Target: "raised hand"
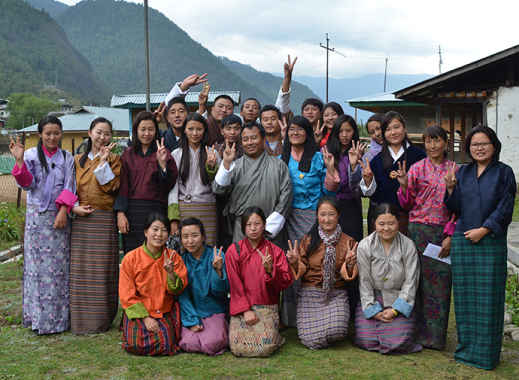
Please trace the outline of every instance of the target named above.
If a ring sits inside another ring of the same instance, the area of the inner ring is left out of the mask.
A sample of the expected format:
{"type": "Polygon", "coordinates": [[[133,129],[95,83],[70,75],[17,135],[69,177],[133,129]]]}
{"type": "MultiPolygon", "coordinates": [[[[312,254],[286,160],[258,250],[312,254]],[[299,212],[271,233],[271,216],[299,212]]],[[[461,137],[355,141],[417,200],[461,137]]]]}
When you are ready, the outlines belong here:
{"type": "Polygon", "coordinates": [[[217,156],[218,154],[214,144],[212,147],[210,147],[206,146],[205,148],[207,157],[206,162],[206,164],[210,167],[208,168],[214,169],[217,163],[217,156]]]}
{"type": "Polygon", "coordinates": [[[160,142],[156,139],[157,149],[156,155],[158,163],[162,170],[166,170],[166,168],[167,158],[169,153],[164,144],[164,138],[162,138],[160,142]]]}
{"type": "Polygon", "coordinates": [[[110,153],[112,150],[116,145],[116,143],[114,142],[108,145],[101,147],[100,152],[100,164],[101,164],[107,161],[110,153]]]}
{"type": "Polygon", "coordinates": [[[72,212],[77,215],[82,216],[86,216],[91,214],[91,213],[95,211],[95,210],[92,206],[88,205],[84,206],[77,206],[73,207],[72,212]]]}
{"type": "Polygon", "coordinates": [[[164,114],[166,107],[165,102],[161,102],[159,106],[153,113],[153,115],[158,124],[161,123],[164,118],[164,114]]]}
{"type": "Polygon", "coordinates": [[[288,127],[286,119],[285,115],[284,117],[283,115],[282,119],[278,120],[279,128],[280,126],[281,138],[284,140],[286,138],[286,134],[288,127]]]}
{"type": "Polygon", "coordinates": [[[335,159],[333,155],[334,154],[329,153],[329,152],[326,146],[323,146],[322,150],[321,150],[323,157],[324,163],[328,171],[333,172],[335,169],[335,159]]]}
{"type": "Polygon", "coordinates": [[[15,158],[17,166],[21,168],[23,166],[24,160],[23,162],[25,148],[23,144],[20,142],[20,138],[18,135],[15,142],[11,136],[9,147],[9,149],[13,157],[15,158]]]}
{"type": "Polygon", "coordinates": [[[288,55],[288,61],[284,63],[284,67],[283,65],[284,71],[284,75],[285,77],[289,77],[291,78],[293,71],[295,65],[297,61],[297,57],[296,56],[292,62],[291,59],[290,55],[288,55]]]}
{"type": "Polygon", "coordinates": [[[451,194],[453,192],[457,182],[455,172],[456,174],[456,164],[452,162],[452,165],[448,168],[447,173],[444,177],[444,179],[448,193],[451,194]]]}
{"type": "Polygon", "coordinates": [[[262,264],[265,270],[268,274],[271,274],[273,267],[273,260],[271,255],[269,253],[268,248],[267,246],[264,256],[262,253],[259,249],[256,249],[256,250],[260,256],[262,261],[262,264]]]}
{"type": "Polygon", "coordinates": [[[177,220],[172,220],[170,223],[170,234],[173,235],[179,232],[179,221],[177,220]]]}
{"type": "Polygon", "coordinates": [[[207,104],[209,92],[211,87],[209,83],[207,82],[205,82],[202,90],[199,95],[198,101],[199,105],[205,105],[207,104]]]}
{"type": "Polygon", "coordinates": [[[223,152],[223,164],[226,170],[229,170],[231,165],[234,160],[236,156],[236,143],[229,144],[226,140],[225,144],[225,148],[223,152]]]}
{"type": "Polygon", "coordinates": [[[286,255],[288,263],[294,267],[295,266],[296,266],[299,261],[299,257],[298,242],[296,239],[293,245],[290,240],[288,240],[288,244],[289,248],[286,255]]]}
{"type": "Polygon", "coordinates": [[[216,245],[213,249],[213,260],[212,265],[213,267],[219,275],[221,277],[222,270],[223,266],[223,247],[220,247],[219,251],[218,249],[217,251],[216,245]]]}
{"type": "Polygon", "coordinates": [[[346,280],[350,280],[355,277],[358,270],[355,266],[357,262],[357,252],[358,242],[352,241],[348,242],[346,254],[345,261],[342,266],[340,272],[342,278],[346,280]]]}
{"type": "Polygon", "coordinates": [[[183,80],[180,86],[181,91],[186,91],[192,87],[202,83],[204,83],[208,81],[206,78],[208,74],[207,73],[200,75],[195,73],[195,74],[190,75],[183,80]]]}
{"type": "Polygon", "coordinates": [[[363,155],[366,148],[366,144],[362,144],[359,140],[358,142],[352,141],[352,145],[348,152],[348,155],[351,169],[354,170],[359,162],[362,158],[363,155]]]}
{"type": "Polygon", "coordinates": [[[365,164],[362,159],[358,162],[361,166],[362,170],[362,175],[365,183],[368,187],[370,186],[374,176],[370,166],[369,160],[365,159],[365,164]]]}
{"type": "Polygon", "coordinates": [[[396,178],[399,183],[401,188],[405,191],[407,190],[408,182],[408,178],[406,168],[406,161],[404,160],[402,164],[399,160],[398,165],[398,169],[396,172],[396,178]]]}
{"type": "Polygon", "coordinates": [[[119,233],[124,234],[125,234],[129,233],[130,227],[129,222],[124,212],[119,211],[117,214],[117,224],[119,233]]]}
{"type": "Polygon", "coordinates": [[[317,122],[317,125],[314,130],[314,137],[317,144],[321,144],[320,143],[323,138],[324,129],[327,127],[323,124],[321,127],[321,122],[319,119],[317,122]]]}

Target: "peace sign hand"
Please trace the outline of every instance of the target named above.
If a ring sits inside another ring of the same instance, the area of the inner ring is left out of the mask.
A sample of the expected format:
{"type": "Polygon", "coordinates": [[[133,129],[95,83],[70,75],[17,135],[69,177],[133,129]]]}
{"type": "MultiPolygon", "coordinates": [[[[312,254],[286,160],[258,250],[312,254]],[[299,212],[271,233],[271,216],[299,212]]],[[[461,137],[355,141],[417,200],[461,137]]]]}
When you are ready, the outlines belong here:
{"type": "Polygon", "coordinates": [[[403,191],[407,191],[408,182],[408,178],[406,168],[406,162],[404,159],[403,163],[399,162],[398,163],[398,169],[396,172],[396,178],[398,181],[403,191]]]}
{"type": "Polygon", "coordinates": [[[167,250],[166,250],[164,254],[164,262],[163,266],[165,270],[168,274],[173,275],[174,273],[174,264],[173,259],[176,254],[176,251],[173,250],[171,255],[170,256],[167,250]]]}
{"type": "Polygon", "coordinates": [[[342,266],[340,272],[342,278],[346,280],[352,280],[355,276],[359,269],[356,267],[357,259],[357,251],[358,243],[352,240],[348,242],[348,243],[345,261],[342,266]]]}
{"type": "Polygon", "coordinates": [[[109,143],[111,144],[101,147],[100,152],[100,164],[102,164],[108,160],[109,155],[111,151],[116,145],[116,143],[109,143]]]}
{"type": "Polygon", "coordinates": [[[318,119],[317,124],[314,130],[314,134],[315,140],[317,144],[321,144],[320,143],[323,137],[324,128],[325,130],[326,126],[323,124],[321,127],[321,121],[319,120],[318,119]]]}
{"type": "Polygon", "coordinates": [[[361,159],[364,153],[366,146],[365,144],[361,144],[360,140],[359,142],[352,141],[352,145],[348,152],[348,157],[350,162],[350,166],[352,170],[354,170],[361,159]]]}
{"type": "Polygon", "coordinates": [[[161,102],[159,106],[153,113],[153,115],[157,123],[159,124],[162,122],[164,115],[164,114],[166,107],[165,102],[161,102]]]}
{"type": "Polygon", "coordinates": [[[329,153],[329,152],[326,146],[323,146],[322,151],[323,158],[327,171],[333,172],[335,169],[335,163],[333,154],[329,153]]]}
{"type": "Polygon", "coordinates": [[[200,75],[196,73],[190,75],[184,79],[180,85],[180,89],[185,92],[186,91],[192,87],[202,83],[204,83],[208,81],[206,78],[208,74],[206,73],[200,75]]]}
{"type": "Polygon", "coordinates": [[[207,156],[206,160],[206,164],[210,167],[208,168],[214,169],[217,163],[217,152],[214,144],[212,147],[210,147],[206,146],[205,148],[207,156]]]}
{"type": "Polygon", "coordinates": [[[272,257],[269,253],[268,248],[267,246],[265,253],[265,255],[263,255],[259,249],[256,249],[261,258],[263,266],[265,270],[268,274],[271,274],[273,267],[273,262],[272,257]]]}
{"type": "Polygon", "coordinates": [[[20,142],[20,138],[18,135],[15,142],[11,136],[9,147],[9,149],[13,157],[15,158],[17,166],[20,168],[23,166],[24,162],[23,157],[24,159],[24,153],[25,149],[24,145],[20,142]]]}
{"type": "Polygon", "coordinates": [[[226,170],[229,170],[231,165],[234,160],[236,156],[236,143],[229,144],[226,140],[225,144],[225,148],[223,152],[223,164],[226,170]]]}
{"type": "Polygon", "coordinates": [[[285,77],[290,77],[291,79],[292,74],[296,61],[297,63],[297,58],[296,56],[292,62],[291,63],[291,58],[289,54],[288,56],[288,60],[285,64],[284,62],[284,73],[285,77]]]}
{"type": "Polygon", "coordinates": [[[296,239],[293,246],[292,243],[289,239],[288,241],[289,249],[288,249],[286,257],[287,257],[287,260],[292,267],[295,267],[299,261],[299,257],[298,242],[296,239]]]}
{"type": "Polygon", "coordinates": [[[444,177],[444,179],[449,195],[452,194],[453,191],[457,183],[456,174],[455,176],[456,168],[456,164],[454,163],[448,168],[447,173],[444,177]]]}
{"type": "Polygon", "coordinates": [[[288,128],[288,127],[285,115],[284,117],[283,115],[282,119],[279,119],[278,122],[280,129],[282,141],[283,140],[286,138],[286,132],[288,128]]]}
{"type": "Polygon", "coordinates": [[[362,159],[358,162],[361,166],[362,170],[362,175],[365,183],[368,187],[370,186],[374,176],[370,166],[369,160],[365,159],[365,164],[362,159]]]}
{"type": "Polygon", "coordinates": [[[164,138],[162,138],[160,142],[156,139],[157,148],[156,157],[159,164],[162,170],[164,171],[166,170],[166,166],[168,153],[169,153],[164,144],[164,138]]]}
{"type": "Polygon", "coordinates": [[[223,250],[223,246],[222,248],[221,246],[219,250],[217,250],[216,245],[213,249],[213,260],[212,265],[215,270],[219,275],[221,277],[222,270],[223,266],[223,255],[222,257],[223,250]]]}

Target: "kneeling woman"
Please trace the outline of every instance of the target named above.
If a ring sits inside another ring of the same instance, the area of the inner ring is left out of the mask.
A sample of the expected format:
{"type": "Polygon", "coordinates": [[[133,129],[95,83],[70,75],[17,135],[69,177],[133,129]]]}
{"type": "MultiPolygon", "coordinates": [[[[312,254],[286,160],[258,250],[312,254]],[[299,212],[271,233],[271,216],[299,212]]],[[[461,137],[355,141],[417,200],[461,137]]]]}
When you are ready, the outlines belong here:
{"type": "Polygon", "coordinates": [[[200,352],[212,355],[223,353],[228,346],[228,324],[226,318],[226,314],[228,306],[227,295],[229,289],[226,271],[224,265],[223,247],[218,252],[216,247],[212,248],[205,244],[206,236],[203,224],[198,218],[189,218],[182,221],[180,231],[181,240],[185,251],[182,256],[188,271],[188,278],[189,284],[179,298],[182,323],[182,338],[180,342],[181,349],[188,352],[200,352]]]}
{"type": "Polygon", "coordinates": [[[266,219],[263,211],[257,207],[249,207],[244,212],[241,219],[241,225],[242,231],[246,237],[242,240],[230,246],[226,254],[226,266],[230,287],[230,312],[231,316],[229,332],[229,342],[231,351],[234,355],[252,357],[269,356],[285,342],[279,333],[279,324],[278,305],[280,292],[292,284],[293,277],[284,253],[281,248],[265,239],[264,235],[266,219]]]}
{"type": "Polygon", "coordinates": [[[399,209],[393,204],[382,203],[375,208],[374,216],[375,222],[375,231],[359,243],[357,251],[358,267],[359,271],[361,304],[357,307],[355,324],[356,332],[356,344],[361,348],[386,354],[391,353],[408,353],[420,351],[423,347],[416,343],[414,338],[415,328],[414,303],[419,277],[419,268],[417,252],[414,243],[399,231],[399,225],[398,221],[399,209]]]}
{"type": "Polygon", "coordinates": [[[170,225],[166,216],[160,213],[152,212],[148,217],[144,226],[145,241],[142,246],[128,253],[123,259],[120,270],[119,289],[120,302],[124,310],[123,319],[123,340],[122,345],[125,350],[136,355],[173,355],[177,352],[180,333],[180,308],[173,296],[181,293],[188,284],[187,270],[181,257],[174,251],[165,247],[170,231],[170,225]]]}
{"type": "Polygon", "coordinates": [[[343,233],[339,223],[339,211],[337,203],[333,198],[324,197],[317,204],[317,222],[311,229],[308,235],[304,235],[299,248],[297,241],[293,244],[289,242],[290,249],[286,255],[295,273],[296,278],[302,278],[297,307],[297,326],[299,338],[304,345],[312,349],[326,348],[330,343],[344,339],[347,334],[350,312],[348,294],[345,286],[347,281],[353,280],[358,274],[356,263],[356,243],[354,239],[343,233]]]}

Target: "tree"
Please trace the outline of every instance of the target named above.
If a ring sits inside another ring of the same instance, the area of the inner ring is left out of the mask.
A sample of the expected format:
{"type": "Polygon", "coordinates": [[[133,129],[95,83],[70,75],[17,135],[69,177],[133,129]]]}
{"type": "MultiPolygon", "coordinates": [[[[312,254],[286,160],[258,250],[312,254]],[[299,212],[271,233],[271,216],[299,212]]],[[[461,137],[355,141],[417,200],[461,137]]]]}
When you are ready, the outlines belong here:
{"type": "Polygon", "coordinates": [[[50,112],[58,109],[58,104],[52,100],[46,97],[38,97],[32,94],[26,93],[14,93],[9,96],[8,110],[10,114],[7,124],[7,128],[12,129],[20,129],[36,123],[50,112]]]}

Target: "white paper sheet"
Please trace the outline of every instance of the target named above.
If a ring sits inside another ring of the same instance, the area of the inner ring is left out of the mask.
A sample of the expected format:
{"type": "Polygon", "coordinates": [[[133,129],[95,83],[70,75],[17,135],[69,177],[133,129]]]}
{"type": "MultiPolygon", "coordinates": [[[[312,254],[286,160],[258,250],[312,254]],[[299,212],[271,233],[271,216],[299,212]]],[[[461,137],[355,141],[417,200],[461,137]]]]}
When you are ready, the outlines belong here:
{"type": "Polygon", "coordinates": [[[441,258],[440,259],[439,254],[441,250],[441,247],[430,243],[426,246],[424,253],[423,251],[423,255],[433,258],[433,259],[441,261],[450,265],[451,265],[451,261],[450,256],[449,256],[445,258],[441,258]]]}

